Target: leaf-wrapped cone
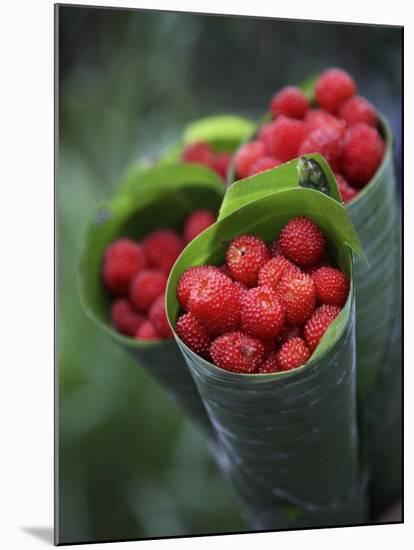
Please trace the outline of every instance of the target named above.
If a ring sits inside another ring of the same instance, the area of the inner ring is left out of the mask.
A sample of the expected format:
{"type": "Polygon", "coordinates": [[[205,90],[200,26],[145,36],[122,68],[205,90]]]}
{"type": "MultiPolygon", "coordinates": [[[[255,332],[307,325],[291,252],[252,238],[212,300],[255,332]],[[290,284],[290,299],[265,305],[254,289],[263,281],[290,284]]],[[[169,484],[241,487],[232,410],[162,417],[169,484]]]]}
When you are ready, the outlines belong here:
{"type": "Polygon", "coordinates": [[[79,277],[82,300],[86,312],[105,332],[134,357],[139,367],[145,368],[160,383],[185,411],[190,419],[198,423],[211,435],[211,426],[195,385],[176,346],[174,340],[140,341],[122,335],[111,326],[109,314],[111,297],[104,287],[101,276],[102,262],[106,247],[117,238],[126,237],[139,240],[155,229],[166,227],[181,230],[186,217],[196,208],[206,208],[218,213],[223,194],[223,185],[215,173],[202,166],[178,164],[172,164],[167,166],[157,166],[137,173],[135,179],[131,184],[130,192],[119,195],[99,208],[87,232],[80,264],[79,277]]]}
{"type": "Polygon", "coordinates": [[[255,234],[267,241],[275,237],[286,222],[294,216],[306,216],[318,223],[328,237],[330,253],[341,268],[351,279],[350,294],[345,307],[329,328],[308,364],[292,371],[272,374],[241,375],[225,371],[196,355],[174,334],[198,388],[227,460],[227,473],[245,506],[253,529],[283,529],[301,526],[360,524],[366,520],[365,477],[360,454],[357,413],[355,354],[355,320],[352,254],[348,245],[358,248],[358,241],[345,210],[337,201],[312,189],[290,188],[276,189],[279,175],[288,183],[289,178],[299,178],[294,162],[286,174],[286,167],[279,167],[264,174],[238,182],[234,187],[241,190],[234,197],[242,195],[242,188],[249,189],[264,178],[275,183],[275,191],[232,210],[227,196],[223,205],[228,214],[220,214],[219,221],[201,234],[182,253],[171,272],[167,288],[167,314],[173,328],[179,312],[175,291],[179,277],[190,266],[222,262],[228,241],[243,233],[255,234]]]}

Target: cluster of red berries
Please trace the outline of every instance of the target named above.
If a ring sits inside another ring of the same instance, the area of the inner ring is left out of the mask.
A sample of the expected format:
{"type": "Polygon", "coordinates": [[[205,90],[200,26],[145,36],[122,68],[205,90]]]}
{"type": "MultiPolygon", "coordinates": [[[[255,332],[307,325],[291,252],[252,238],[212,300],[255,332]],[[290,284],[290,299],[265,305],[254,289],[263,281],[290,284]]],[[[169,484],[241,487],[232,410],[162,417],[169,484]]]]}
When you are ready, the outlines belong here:
{"type": "Polygon", "coordinates": [[[118,331],[136,339],[147,340],[167,339],[172,337],[171,329],[167,320],[165,309],[165,289],[169,273],[176,259],[186,244],[192,240],[205,229],[215,222],[215,217],[209,210],[195,210],[185,221],[183,232],[182,236],[172,229],[160,229],[152,232],[140,243],[127,238],[122,238],[115,241],[108,246],[105,252],[102,270],[103,281],[106,287],[115,297],[111,307],[111,322],[118,331]]]}
{"type": "Polygon", "coordinates": [[[204,165],[215,171],[225,182],[232,157],[232,154],[227,152],[216,152],[208,143],[197,141],[199,142],[194,142],[186,146],[182,154],[182,160],[187,163],[192,163],[204,165]]]}
{"type": "Polygon", "coordinates": [[[356,95],[356,84],[348,73],[339,69],[330,69],[321,74],[315,85],[315,97],[319,108],[310,108],[308,100],[301,90],[292,86],[285,87],[274,95],[269,105],[273,120],[262,126],[258,133],[257,138],[241,147],[236,155],[235,163],[238,178],[244,178],[274,167],[301,155],[311,153],[320,153],[326,158],[336,175],[341,196],[344,202],[349,202],[374,175],[384,155],[384,142],[378,131],[378,118],[374,107],[363,97],[356,95]]]}
{"type": "Polygon", "coordinates": [[[279,238],[267,246],[263,240],[251,235],[242,235],[231,242],[227,250],[225,263],[218,267],[212,265],[192,267],[183,273],[177,285],[177,298],[185,313],[177,319],[176,332],[183,342],[198,355],[212,361],[218,367],[238,373],[269,373],[294,369],[306,363],[330,324],[340,312],[347,299],[349,291],[349,280],[340,270],[330,265],[326,255],[327,244],[324,234],[318,226],[308,218],[298,217],[289,221],[280,233],[279,238]]]}

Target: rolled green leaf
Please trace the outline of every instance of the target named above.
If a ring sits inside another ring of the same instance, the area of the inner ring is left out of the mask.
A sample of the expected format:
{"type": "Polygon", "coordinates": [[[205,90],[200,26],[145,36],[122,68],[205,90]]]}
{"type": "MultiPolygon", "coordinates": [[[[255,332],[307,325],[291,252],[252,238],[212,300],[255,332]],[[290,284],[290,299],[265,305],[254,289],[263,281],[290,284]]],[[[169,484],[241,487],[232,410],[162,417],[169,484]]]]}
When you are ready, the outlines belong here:
{"type": "Polygon", "coordinates": [[[196,422],[211,434],[210,423],[193,381],[173,339],[154,341],[139,341],[122,335],[112,327],[109,316],[111,297],[104,287],[101,276],[102,262],[106,247],[121,236],[140,240],[153,230],[165,227],[181,230],[185,219],[195,208],[206,208],[218,213],[223,194],[223,184],[216,174],[205,167],[196,165],[173,164],[151,168],[137,172],[128,193],[121,194],[99,207],[91,222],[85,238],[84,248],[80,262],[79,277],[82,300],[86,313],[117,343],[133,356],[139,367],[145,368],[168,392],[186,412],[188,417],[196,422]]]}
{"type": "MultiPolygon", "coordinates": [[[[167,314],[173,328],[179,313],[176,289],[179,278],[190,266],[222,263],[229,240],[243,234],[253,234],[267,241],[276,237],[281,229],[294,216],[310,217],[321,227],[328,239],[330,255],[351,280],[349,297],[341,313],[330,326],[307,364],[297,369],[280,373],[243,375],[225,371],[196,355],[174,334],[198,388],[226,458],[226,472],[245,506],[253,529],[282,529],[303,526],[356,524],[366,521],[366,509],[364,465],[361,459],[357,415],[355,348],[355,308],[352,249],[360,253],[359,241],[344,207],[334,199],[313,189],[299,187],[298,161],[293,161],[275,169],[238,182],[230,189],[224,200],[218,221],[189,244],[178,259],[169,277],[166,296],[167,314]],[[266,189],[266,194],[254,199],[256,188],[266,189]]],[[[328,180],[334,177],[320,156],[309,155],[319,161],[328,180]]]]}

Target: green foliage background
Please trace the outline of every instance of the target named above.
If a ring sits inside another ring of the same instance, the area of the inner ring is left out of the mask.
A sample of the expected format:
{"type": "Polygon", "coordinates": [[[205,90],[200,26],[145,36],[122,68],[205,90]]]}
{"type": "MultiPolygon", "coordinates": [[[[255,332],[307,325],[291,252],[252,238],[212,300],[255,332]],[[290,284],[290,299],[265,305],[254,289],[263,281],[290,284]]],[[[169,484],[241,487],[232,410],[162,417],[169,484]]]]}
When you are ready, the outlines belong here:
{"type": "Polygon", "coordinates": [[[397,138],[397,159],[400,147],[401,109],[401,33],[398,29],[153,12],[60,7],[58,13],[59,67],[59,147],[57,184],[59,431],[59,528],[61,542],[120,539],[237,531],[247,529],[232,489],[213,464],[202,437],[156,384],[85,316],[80,303],[76,273],[86,224],[97,203],[112,196],[128,164],[139,156],[156,156],[178,138],[184,125],[201,116],[227,112],[259,117],[272,93],[284,84],[298,82],[329,65],[343,66],[353,73],[362,91],[390,120],[397,138]]]}

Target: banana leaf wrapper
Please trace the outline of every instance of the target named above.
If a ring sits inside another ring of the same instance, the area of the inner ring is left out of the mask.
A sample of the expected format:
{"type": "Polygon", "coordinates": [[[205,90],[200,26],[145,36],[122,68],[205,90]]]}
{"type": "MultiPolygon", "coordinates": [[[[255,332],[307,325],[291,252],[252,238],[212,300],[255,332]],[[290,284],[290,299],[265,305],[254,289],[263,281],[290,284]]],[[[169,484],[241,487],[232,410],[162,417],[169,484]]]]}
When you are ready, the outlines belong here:
{"type": "Polygon", "coordinates": [[[81,295],[84,308],[89,317],[110,337],[133,357],[139,368],[143,368],[162,385],[183,410],[187,417],[203,428],[212,437],[211,425],[197,389],[177,347],[174,340],[139,341],[121,334],[112,327],[109,314],[112,296],[105,290],[101,276],[102,262],[106,247],[117,238],[128,237],[139,240],[155,229],[166,227],[181,231],[185,219],[195,208],[207,208],[214,212],[218,212],[223,196],[223,184],[216,174],[205,167],[178,163],[143,170],[137,173],[129,192],[120,194],[113,199],[99,207],[88,229],[80,262],[79,277],[81,295]]]}
{"type": "MultiPolygon", "coordinates": [[[[170,275],[167,287],[167,314],[173,329],[179,313],[179,305],[176,298],[176,287],[180,276],[189,266],[221,263],[230,240],[243,233],[254,234],[268,242],[277,236],[280,230],[292,217],[302,215],[313,219],[324,231],[328,238],[330,255],[351,280],[350,294],[346,305],[327,331],[308,363],[300,368],[283,373],[243,375],[225,371],[196,355],[175,335],[176,340],[197,385],[225,457],[224,468],[243,504],[252,529],[286,529],[299,527],[358,524],[366,521],[367,514],[365,466],[360,446],[357,413],[355,347],[355,301],[353,277],[353,249],[361,254],[358,238],[346,210],[337,200],[318,191],[300,186],[298,161],[293,161],[275,169],[238,182],[228,191],[223,203],[218,221],[189,244],[178,259],[170,275]]],[[[329,184],[336,188],[335,180],[323,157],[310,155],[322,167],[329,184]]]]}

